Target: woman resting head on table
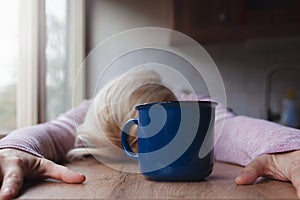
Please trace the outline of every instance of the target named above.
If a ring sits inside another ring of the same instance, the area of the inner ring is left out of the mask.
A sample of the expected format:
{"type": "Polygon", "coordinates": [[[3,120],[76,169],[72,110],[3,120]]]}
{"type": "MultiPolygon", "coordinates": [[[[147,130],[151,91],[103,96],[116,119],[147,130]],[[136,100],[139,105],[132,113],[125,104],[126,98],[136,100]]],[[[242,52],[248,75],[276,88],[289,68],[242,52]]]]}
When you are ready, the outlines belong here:
{"type": "MultiPolygon", "coordinates": [[[[137,115],[135,108],[136,104],[160,101],[170,101],[177,100],[177,96],[161,84],[161,80],[157,74],[151,71],[138,71],[121,76],[103,87],[94,99],[95,107],[91,101],[85,101],[78,107],[61,115],[55,120],[42,124],[15,130],[0,141],[0,163],[2,183],[0,194],[0,199],[10,199],[17,196],[23,184],[24,178],[29,179],[52,178],[68,183],[83,183],[86,177],[56,163],[83,157],[89,153],[99,156],[105,156],[113,158],[114,154],[110,155],[102,150],[107,146],[107,139],[116,145],[120,147],[120,128],[125,121],[137,115]],[[76,137],[76,128],[74,124],[74,120],[80,125],[77,130],[81,133],[76,137]],[[93,132],[95,123],[99,125],[98,130],[102,135],[93,132]],[[99,118],[95,122],[94,107],[99,118]],[[121,99],[120,103],[110,104],[121,99]]],[[[220,137],[215,147],[215,159],[246,166],[235,180],[236,184],[252,184],[258,177],[263,176],[284,181],[291,181],[300,197],[300,131],[262,120],[241,116],[236,116],[231,113],[224,115],[225,109],[216,112],[216,119],[225,118],[225,123],[220,137]]],[[[179,100],[208,100],[203,97],[187,96],[178,97],[179,100]]],[[[130,141],[133,147],[137,147],[137,139],[133,136],[130,141]]],[[[216,120],[215,127],[220,126],[216,120]]]]}

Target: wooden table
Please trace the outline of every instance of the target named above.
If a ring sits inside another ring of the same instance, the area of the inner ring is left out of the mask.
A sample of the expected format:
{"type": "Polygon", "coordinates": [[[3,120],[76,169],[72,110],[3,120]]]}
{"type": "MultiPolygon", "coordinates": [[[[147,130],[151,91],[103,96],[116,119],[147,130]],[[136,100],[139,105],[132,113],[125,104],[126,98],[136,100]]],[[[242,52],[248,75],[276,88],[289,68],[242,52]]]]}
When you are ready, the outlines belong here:
{"type": "Polygon", "coordinates": [[[257,181],[255,185],[238,186],[234,183],[234,179],[240,171],[241,167],[225,163],[216,162],[213,173],[204,182],[160,182],[147,180],[140,174],[127,173],[118,171],[110,168],[93,159],[89,159],[85,161],[77,161],[67,165],[76,171],[86,175],[87,179],[84,184],[69,184],[48,180],[37,183],[26,183],[24,188],[21,192],[19,199],[109,199],[265,199],[296,199],[296,193],[291,183],[264,179],[257,181]]]}

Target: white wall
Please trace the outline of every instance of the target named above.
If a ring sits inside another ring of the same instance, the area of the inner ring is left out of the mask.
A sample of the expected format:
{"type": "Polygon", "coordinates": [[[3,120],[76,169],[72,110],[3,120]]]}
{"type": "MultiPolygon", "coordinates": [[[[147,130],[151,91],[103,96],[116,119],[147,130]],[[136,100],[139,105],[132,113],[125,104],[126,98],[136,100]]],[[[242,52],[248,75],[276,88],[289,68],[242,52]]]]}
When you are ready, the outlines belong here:
{"type": "MultiPolygon", "coordinates": [[[[264,118],[265,114],[264,96],[265,94],[265,76],[273,69],[278,67],[282,68],[297,67],[300,69],[300,37],[296,38],[290,37],[292,38],[254,39],[241,42],[236,42],[217,44],[206,45],[205,48],[210,54],[220,70],[224,80],[227,93],[228,103],[229,107],[233,108],[238,114],[242,114],[250,116],[264,118]]],[[[294,89],[300,100],[300,70],[284,70],[275,74],[272,80],[271,101],[271,107],[273,111],[280,111],[281,107],[281,101],[285,96],[288,89],[294,89]]]]}
{"type": "Polygon", "coordinates": [[[172,20],[170,16],[171,5],[170,0],[87,0],[87,45],[88,50],[90,50],[102,41],[110,36],[129,29],[140,27],[152,26],[163,27],[167,28],[172,26],[172,20]]]}
{"type": "MultiPolygon", "coordinates": [[[[104,40],[113,35],[129,29],[143,27],[161,27],[168,28],[172,27],[173,19],[171,15],[171,0],[100,0],[86,0],[86,14],[87,12],[86,21],[86,52],[90,52],[100,43],[104,40]]],[[[97,78],[94,74],[99,74],[100,68],[103,66],[99,66],[97,70],[95,67],[86,67],[87,79],[86,88],[87,97],[89,98],[93,97],[95,86],[97,82],[97,78]]],[[[94,66],[94,63],[89,65],[94,66]]]]}
{"type": "MultiPolygon", "coordinates": [[[[227,91],[228,105],[240,114],[256,117],[264,117],[264,79],[269,70],[280,64],[285,67],[285,63],[294,63],[295,66],[300,66],[300,38],[275,38],[273,39],[253,40],[205,45],[204,47],[210,54],[217,65],[223,77],[227,91]]],[[[105,39],[112,35],[131,28],[150,26],[165,27],[170,27],[172,23],[171,12],[172,7],[169,0],[87,0],[87,52],[91,51],[95,46],[105,39]]],[[[300,77],[299,71],[295,72],[290,71],[283,76],[279,73],[275,78],[274,85],[275,87],[274,92],[276,97],[272,96],[272,107],[276,110],[280,110],[280,101],[288,87],[294,87],[300,97],[300,77]],[[278,85],[281,85],[279,89],[278,85]]],[[[87,96],[92,98],[95,86],[95,70],[91,70],[87,69],[87,96]]]]}

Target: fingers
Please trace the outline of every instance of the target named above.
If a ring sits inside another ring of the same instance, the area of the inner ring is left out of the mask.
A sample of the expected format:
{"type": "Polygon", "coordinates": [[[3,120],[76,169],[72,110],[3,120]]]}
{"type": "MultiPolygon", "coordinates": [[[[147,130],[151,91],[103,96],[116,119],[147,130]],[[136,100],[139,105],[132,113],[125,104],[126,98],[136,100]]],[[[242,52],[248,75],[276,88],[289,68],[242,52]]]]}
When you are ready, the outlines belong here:
{"type": "Polygon", "coordinates": [[[86,177],[83,175],[75,172],[71,170],[66,167],[59,165],[56,164],[48,160],[44,160],[44,162],[43,164],[45,168],[44,176],[48,178],[52,178],[54,179],[63,181],[67,183],[81,183],[85,181],[86,177]]]}
{"type": "Polygon", "coordinates": [[[22,170],[19,166],[15,165],[11,165],[10,167],[6,168],[5,168],[3,180],[0,193],[0,199],[3,200],[10,199],[17,196],[17,195],[23,184],[24,175],[22,170]]]}
{"type": "Polygon", "coordinates": [[[251,184],[259,177],[264,175],[265,169],[265,163],[267,158],[265,157],[259,157],[249,164],[243,169],[239,175],[235,180],[236,184],[240,185],[247,184],[251,184]]]}

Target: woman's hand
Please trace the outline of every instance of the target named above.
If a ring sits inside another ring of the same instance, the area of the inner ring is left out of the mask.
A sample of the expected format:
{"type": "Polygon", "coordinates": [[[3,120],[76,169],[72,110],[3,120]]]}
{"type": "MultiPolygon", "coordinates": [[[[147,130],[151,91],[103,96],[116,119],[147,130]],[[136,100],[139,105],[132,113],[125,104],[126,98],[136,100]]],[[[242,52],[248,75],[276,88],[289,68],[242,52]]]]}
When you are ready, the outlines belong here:
{"type": "Polygon", "coordinates": [[[32,179],[47,178],[51,178],[63,181],[67,183],[81,183],[85,181],[85,176],[79,174],[72,171],[66,167],[58,165],[51,161],[44,158],[40,158],[25,152],[19,150],[11,149],[0,149],[0,175],[2,183],[0,194],[0,199],[3,200],[10,199],[17,196],[19,192],[22,187],[24,178],[32,179]]]}
{"type": "Polygon", "coordinates": [[[298,197],[300,198],[300,150],[296,151],[288,152],[285,153],[267,154],[262,155],[258,157],[244,168],[241,172],[239,176],[235,180],[236,184],[241,184],[239,185],[248,184],[252,184],[258,177],[263,176],[283,181],[291,181],[296,189],[298,197]]]}

